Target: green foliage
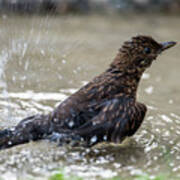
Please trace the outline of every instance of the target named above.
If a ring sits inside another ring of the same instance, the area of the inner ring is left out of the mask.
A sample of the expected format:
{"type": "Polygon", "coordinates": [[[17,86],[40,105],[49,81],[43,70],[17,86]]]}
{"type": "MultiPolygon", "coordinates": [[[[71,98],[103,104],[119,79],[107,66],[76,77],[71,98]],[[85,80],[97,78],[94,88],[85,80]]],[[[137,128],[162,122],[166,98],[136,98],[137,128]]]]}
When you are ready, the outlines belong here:
{"type": "Polygon", "coordinates": [[[57,173],[55,174],[48,179],[50,180],[65,180],[64,177],[65,176],[61,173],[57,173]]]}
{"type": "Polygon", "coordinates": [[[59,172],[61,173],[57,173],[50,177],[49,180],[84,180],[80,177],[72,176],[66,177],[62,174],[64,173],[59,172]]]}
{"type": "MultiPolygon", "coordinates": [[[[126,178],[126,180],[167,180],[169,179],[168,176],[163,175],[159,175],[153,178],[148,175],[140,175],[138,176],[126,178]]],[[[68,177],[64,176],[65,175],[61,172],[57,173],[51,176],[48,180],[84,180],[86,179],[76,176],[66,176],[68,177]]],[[[109,179],[105,179],[108,180],[121,180],[125,179],[119,176],[117,176],[109,179]]]]}

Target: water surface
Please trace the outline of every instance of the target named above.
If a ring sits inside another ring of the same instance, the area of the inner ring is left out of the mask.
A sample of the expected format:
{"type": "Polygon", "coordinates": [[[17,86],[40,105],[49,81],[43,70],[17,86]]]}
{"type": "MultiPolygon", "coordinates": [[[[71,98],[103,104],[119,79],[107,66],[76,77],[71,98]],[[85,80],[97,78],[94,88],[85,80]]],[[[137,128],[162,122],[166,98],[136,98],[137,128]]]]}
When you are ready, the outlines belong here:
{"type": "MultiPolygon", "coordinates": [[[[12,126],[16,124],[23,118],[36,113],[48,113],[60,102],[94,77],[105,70],[112,60],[123,41],[129,39],[131,36],[139,34],[148,34],[160,41],[173,40],[180,41],[180,28],[179,17],[157,16],[112,16],[108,17],[98,16],[70,16],[54,17],[30,16],[32,17],[8,16],[4,15],[0,17],[0,73],[0,114],[1,112],[0,124],[1,128],[12,126]]],[[[46,141],[33,142],[15,147],[7,150],[0,151],[0,168],[1,176],[5,179],[14,179],[31,177],[34,179],[44,179],[58,169],[63,169],[68,174],[70,172],[88,179],[98,179],[112,177],[118,175],[125,178],[142,174],[149,174],[152,178],[156,175],[160,174],[164,174],[170,179],[180,178],[180,61],[180,57],[179,44],[176,47],[166,52],[155,61],[150,69],[144,75],[138,91],[138,99],[148,105],[148,113],[143,124],[136,135],[132,138],[126,141],[123,145],[103,144],[90,149],[63,147],[58,147],[54,144],[46,141]]]]}

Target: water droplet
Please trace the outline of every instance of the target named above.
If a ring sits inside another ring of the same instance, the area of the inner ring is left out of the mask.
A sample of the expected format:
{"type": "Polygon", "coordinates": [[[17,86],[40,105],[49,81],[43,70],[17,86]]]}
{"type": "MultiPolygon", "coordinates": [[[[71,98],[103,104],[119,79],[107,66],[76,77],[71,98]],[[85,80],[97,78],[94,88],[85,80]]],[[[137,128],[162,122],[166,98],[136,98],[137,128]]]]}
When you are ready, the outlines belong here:
{"type": "Polygon", "coordinates": [[[144,90],[147,94],[152,94],[154,89],[154,87],[152,86],[150,86],[148,87],[144,90]]]}
{"type": "Polygon", "coordinates": [[[154,117],[153,116],[149,116],[148,115],[147,120],[152,120],[154,117]]]}
{"type": "Polygon", "coordinates": [[[171,119],[166,115],[162,114],[164,115],[160,115],[161,118],[168,123],[172,123],[172,119],[171,119]]]}
{"type": "Polygon", "coordinates": [[[104,135],[103,137],[104,141],[107,141],[107,135],[104,135]]]}
{"type": "Polygon", "coordinates": [[[68,124],[71,129],[74,125],[74,121],[70,121],[68,124]]]}
{"type": "Polygon", "coordinates": [[[45,53],[45,52],[42,48],[40,52],[44,57],[45,53]]]}
{"type": "Polygon", "coordinates": [[[121,166],[121,164],[117,163],[115,163],[113,164],[115,168],[120,168],[121,166]]]}
{"type": "Polygon", "coordinates": [[[75,70],[72,71],[74,72],[72,73],[77,74],[77,71],[75,70]]]}
{"type": "Polygon", "coordinates": [[[146,73],[145,72],[142,76],[142,79],[149,79],[150,78],[150,74],[146,73]]]}
{"type": "Polygon", "coordinates": [[[28,44],[26,43],[24,43],[23,52],[22,51],[22,56],[23,58],[27,50],[28,44]]]}
{"type": "Polygon", "coordinates": [[[159,158],[156,156],[154,156],[153,159],[156,160],[159,158]]]}
{"type": "Polygon", "coordinates": [[[168,164],[172,167],[174,166],[174,163],[172,162],[168,164]]]}
{"type": "Polygon", "coordinates": [[[171,140],[170,139],[169,144],[173,145],[175,143],[173,142],[175,141],[171,140]]]}
{"type": "Polygon", "coordinates": [[[96,135],[94,136],[90,139],[90,141],[92,144],[96,142],[97,142],[98,139],[96,135]]]}
{"type": "Polygon", "coordinates": [[[174,173],[175,172],[178,171],[180,168],[180,166],[176,167],[175,167],[172,169],[174,173]]]}
{"type": "Polygon", "coordinates": [[[92,124],[94,126],[98,124],[96,121],[93,121],[92,124]]]}
{"type": "Polygon", "coordinates": [[[62,61],[63,64],[66,64],[66,60],[64,58],[62,61]]]}
{"type": "Polygon", "coordinates": [[[25,63],[24,70],[28,70],[29,65],[29,61],[27,60],[25,63]]]}
{"type": "Polygon", "coordinates": [[[180,116],[177,115],[173,113],[170,114],[170,115],[175,118],[179,119],[180,121],[180,116]]]}
{"type": "Polygon", "coordinates": [[[8,145],[12,145],[12,142],[10,141],[8,141],[8,145]]]}
{"type": "Polygon", "coordinates": [[[54,118],[53,120],[56,124],[58,122],[58,118],[54,118]]]}
{"type": "Polygon", "coordinates": [[[171,98],[168,102],[169,104],[173,104],[173,100],[171,98]]]}
{"type": "Polygon", "coordinates": [[[60,80],[64,78],[60,75],[58,75],[58,79],[60,80]]]}

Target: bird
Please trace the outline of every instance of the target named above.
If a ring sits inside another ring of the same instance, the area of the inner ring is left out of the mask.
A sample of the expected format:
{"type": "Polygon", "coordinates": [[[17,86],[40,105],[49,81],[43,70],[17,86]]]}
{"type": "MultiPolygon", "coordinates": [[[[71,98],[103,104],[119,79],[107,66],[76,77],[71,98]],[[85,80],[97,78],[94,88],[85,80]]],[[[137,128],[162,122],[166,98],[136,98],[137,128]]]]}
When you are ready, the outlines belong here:
{"type": "Polygon", "coordinates": [[[150,36],[144,35],[138,35],[133,37],[129,40],[124,42],[117,54],[106,70],[81,88],[62,102],[51,112],[47,114],[39,114],[28,117],[19,122],[17,125],[11,128],[0,130],[0,149],[4,149],[8,148],[31,141],[36,141],[42,139],[47,139],[58,142],[60,146],[67,143],[74,145],[79,145],[83,144],[86,146],[91,147],[101,142],[111,142],[119,144],[123,142],[123,140],[135,134],[140,127],[145,117],[147,110],[147,106],[137,100],[137,91],[141,77],[145,70],[150,67],[154,60],[164,51],[176,45],[176,41],[158,42],[150,36]]]}

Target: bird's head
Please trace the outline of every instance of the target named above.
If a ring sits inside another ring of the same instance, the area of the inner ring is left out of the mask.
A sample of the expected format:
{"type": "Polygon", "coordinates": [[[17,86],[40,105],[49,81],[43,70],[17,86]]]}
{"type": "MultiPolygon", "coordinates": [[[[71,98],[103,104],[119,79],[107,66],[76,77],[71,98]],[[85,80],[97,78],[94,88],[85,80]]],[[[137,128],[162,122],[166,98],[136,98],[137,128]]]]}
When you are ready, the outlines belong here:
{"type": "Polygon", "coordinates": [[[138,72],[142,72],[152,64],[153,60],[155,60],[159,54],[160,54],[165,50],[169,48],[174,46],[177,43],[173,41],[161,43],[159,43],[152,38],[153,37],[139,35],[139,36],[134,37],[129,41],[124,42],[124,43],[120,49],[120,51],[115,60],[112,64],[113,65],[121,67],[125,70],[137,70],[138,72]]]}

